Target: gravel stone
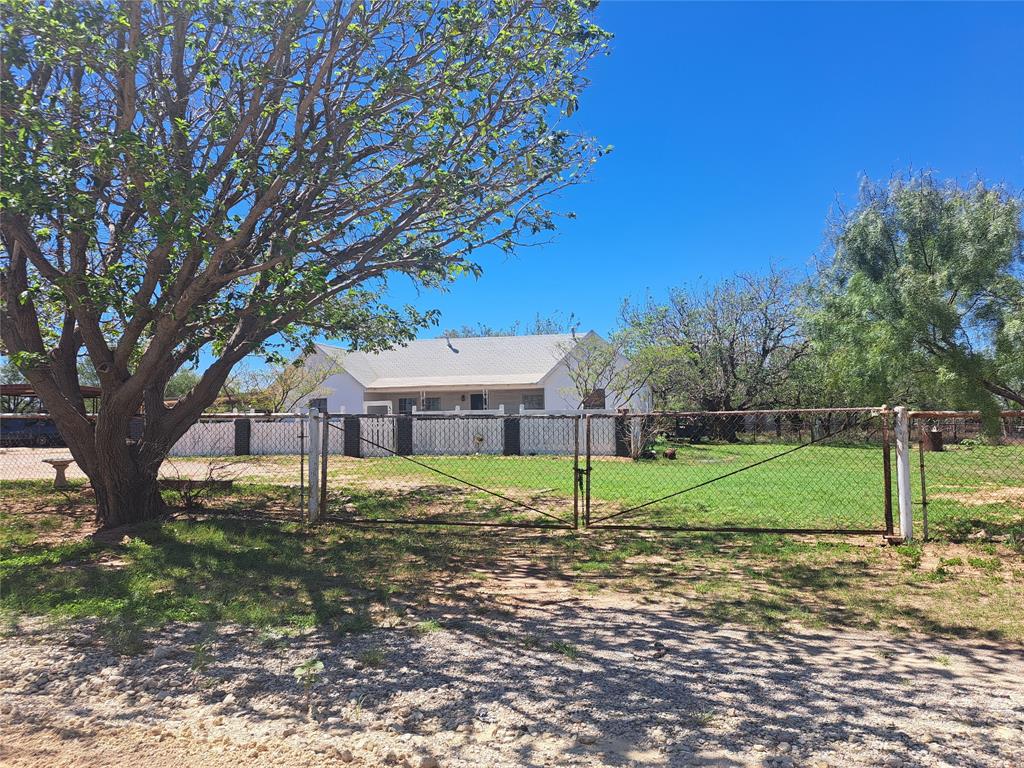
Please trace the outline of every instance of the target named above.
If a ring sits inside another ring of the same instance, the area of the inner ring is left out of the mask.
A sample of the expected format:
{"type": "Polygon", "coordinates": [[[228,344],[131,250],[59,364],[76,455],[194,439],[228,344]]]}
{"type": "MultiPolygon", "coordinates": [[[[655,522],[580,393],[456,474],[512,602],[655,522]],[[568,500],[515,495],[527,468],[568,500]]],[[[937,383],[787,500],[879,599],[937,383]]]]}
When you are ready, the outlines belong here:
{"type": "Polygon", "coordinates": [[[446,630],[423,635],[404,627],[340,636],[313,630],[269,650],[255,630],[222,625],[208,639],[211,673],[191,670],[188,649],[207,638],[208,626],[173,624],[143,638],[153,650],[129,659],[113,656],[87,622],[55,626],[26,618],[17,634],[0,638],[0,762],[14,766],[132,764],[145,754],[147,768],[331,765],[404,765],[410,768],[511,768],[525,763],[572,768],[598,768],[609,765],[731,765],[814,768],[1018,768],[1024,764],[1024,680],[1020,650],[995,643],[900,637],[907,652],[894,669],[890,636],[850,631],[759,634],[745,628],[704,624],[672,606],[639,603],[617,595],[580,596],[567,590],[558,600],[502,602],[502,610],[481,610],[475,605],[439,603],[418,616],[437,620],[446,630]],[[313,656],[324,662],[325,672],[313,692],[313,717],[291,670],[313,656]],[[383,654],[382,667],[358,669],[352,661],[372,651],[383,654]],[[580,650],[573,658],[549,650],[557,640],[580,650]]]}

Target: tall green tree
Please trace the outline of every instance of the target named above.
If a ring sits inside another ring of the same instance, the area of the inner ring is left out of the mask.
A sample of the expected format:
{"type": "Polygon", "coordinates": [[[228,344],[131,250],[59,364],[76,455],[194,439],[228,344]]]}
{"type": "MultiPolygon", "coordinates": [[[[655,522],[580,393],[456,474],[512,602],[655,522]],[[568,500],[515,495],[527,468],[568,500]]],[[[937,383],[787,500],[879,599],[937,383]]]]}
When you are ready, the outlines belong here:
{"type": "Polygon", "coordinates": [[[928,174],[894,178],[885,184],[863,183],[858,207],[840,217],[835,227],[833,260],[822,273],[810,324],[815,350],[828,363],[822,368],[832,389],[844,389],[851,380],[873,402],[905,399],[923,406],[973,406],[991,413],[1004,405],[1024,406],[1024,281],[1022,199],[1004,188],[979,183],[968,186],[939,181],[928,174]]]}
{"type": "Polygon", "coordinates": [[[487,245],[509,248],[556,223],[548,196],[582,179],[601,150],[558,124],[578,106],[587,64],[606,45],[607,35],[590,20],[591,3],[572,0],[354,2],[299,0],[96,0],[0,0],[3,21],[0,198],[2,337],[6,350],[41,396],[96,493],[100,519],[109,527],[146,519],[162,512],[156,475],[171,446],[214,399],[234,366],[248,354],[272,354],[277,343],[308,349],[318,333],[377,348],[411,336],[434,318],[380,303],[381,282],[398,273],[430,286],[476,271],[475,254],[487,245]],[[95,367],[103,394],[96,420],[86,418],[75,362],[82,350],[95,367]],[[194,364],[203,349],[213,360],[185,396],[165,406],[165,389],[177,370],[194,364]],[[129,441],[128,422],[144,407],[143,437],[129,441]]]}

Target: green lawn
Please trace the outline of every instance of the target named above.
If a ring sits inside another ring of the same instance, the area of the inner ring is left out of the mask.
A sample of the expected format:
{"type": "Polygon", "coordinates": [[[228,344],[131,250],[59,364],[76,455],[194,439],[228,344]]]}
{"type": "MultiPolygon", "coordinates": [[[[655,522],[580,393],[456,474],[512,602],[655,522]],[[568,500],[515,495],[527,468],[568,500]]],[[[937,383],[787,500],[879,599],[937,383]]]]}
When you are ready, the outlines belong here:
{"type": "Polygon", "coordinates": [[[0,608],[13,626],[22,615],[42,615],[58,620],[97,619],[99,636],[121,653],[138,652],[144,629],[174,621],[229,622],[266,629],[269,640],[314,625],[341,633],[396,625],[410,608],[420,615],[438,602],[463,605],[466,611],[492,609],[490,576],[527,567],[586,592],[627,592],[648,600],[671,596],[679,610],[707,620],[735,622],[762,630],[776,630],[790,625],[874,628],[1024,641],[1024,534],[995,541],[884,547],[876,537],[852,538],[709,533],[645,534],[629,531],[538,531],[346,526],[330,523],[310,528],[277,516],[294,508],[286,488],[248,487],[208,500],[209,512],[182,513],[163,525],[149,524],[111,538],[91,539],[92,497],[84,488],[62,493],[36,483],[4,486],[6,506],[0,521],[0,608]]]}
{"type": "MultiPolygon", "coordinates": [[[[757,443],[677,445],[677,459],[632,460],[594,457],[591,470],[591,524],[842,530],[882,530],[884,509],[881,450],[875,445],[815,445],[772,459],[793,448],[792,444],[757,443]]],[[[476,522],[528,522],[570,526],[573,520],[573,459],[553,456],[427,456],[353,459],[332,454],[328,463],[328,515],[343,518],[397,519],[476,522]]],[[[1024,446],[967,445],[925,455],[930,536],[960,540],[984,527],[993,535],[1024,526],[1024,446]]],[[[264,488],[288,488],[292,512],[299,510],[298,456],[179,458],[176,469],[201,480],[209,474],[234,480],[237,492],[257,501],[264,488]]],[[[911,455],[911,480],[919,535],[922,522],[919,455],[911,455]]],[[[210,495],[202,490],[199,501],[210,495]]]]}
{"type": "MultiPolygon", "coordinates": [[[[591,474],[592,522],[699,527],[759,527],[881,530],[884,524],[883,461],[879,447],[814,445],[691,491],[679,492],[789,450],[793,445],[755,444],[677,446],[677,459],[630,460],[593,458],[591,474]]],[[[330,457],[329,486],[332,492],[331,513],[370,517],[427,516],[447,519],[550,520],[532,511],[487,494],[403,458],[351,459],[330,457]]],[[[977,446],[927,455],[931,534],[957,533],[986,524],[1002,530],[1024,522],[1024,491],[1015,495],[1014,489],[1024,489],[1024,447],[977,446]]],[[[572,516],[572,459],[563,457],[439,456],[414,458],[433,469],[493,491],[568,521],[572,516]]],[[[915,501],[920,502],[920,479],[916,453],[910,472],[915,501]]]]}

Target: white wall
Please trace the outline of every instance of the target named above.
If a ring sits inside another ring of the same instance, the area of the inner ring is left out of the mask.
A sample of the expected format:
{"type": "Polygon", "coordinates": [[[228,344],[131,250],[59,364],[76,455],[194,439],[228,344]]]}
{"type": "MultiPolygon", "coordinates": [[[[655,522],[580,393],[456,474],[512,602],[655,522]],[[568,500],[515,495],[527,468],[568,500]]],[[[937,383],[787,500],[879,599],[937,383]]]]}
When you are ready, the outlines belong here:
{"type": "MultiPolygon", "coordinates": [[[[570,376],[568,365],[563,361],[558,364],[545,378],[542,382],[545,394],[545,410],[556,411],[578,409],[580,405],[580,397],[570,376]]],[[[622,397],[618,392],[606,391],[606,408],[612,410],[621,407],[626,407],[634,411],[643,412],[651,410],[651,400],[649,390],[645,389],[635,396],[627,403],[622,402],[622,397]]],[[[626,359],[622,358],[621,363],[626,365],[626,359]]]]}
{"type": "Polygon", "coordinates": [[[324,388],[328,403],[328,409],[330,413],[339,413],[358,414],[364,412],[364,387],[353,377],[348,373],[343,371],[332,375],[325,381],[324,388]]]}

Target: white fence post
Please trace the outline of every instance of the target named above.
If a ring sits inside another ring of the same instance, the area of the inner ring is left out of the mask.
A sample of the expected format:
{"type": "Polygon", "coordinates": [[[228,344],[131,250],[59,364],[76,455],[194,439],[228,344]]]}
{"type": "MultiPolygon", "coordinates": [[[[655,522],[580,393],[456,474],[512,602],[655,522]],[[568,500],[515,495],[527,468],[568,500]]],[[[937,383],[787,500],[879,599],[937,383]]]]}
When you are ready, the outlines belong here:
{"type": "Polygon", "coordinates": [[[897,465],[897,482],[900,523],[900,534],[903,541],[909,543],[913,538],[913,517],[910,478],[910,464],[909,459],[910,441],[908,412],[906,406],[896,406],[895,411],[895,422],[897,465]]]}
{"type": "Polygon", "coordinates": [[[319,517],[319,497],[320,461],[320,422],[318,408],[309,408],[309,439],[308,484],[309,490],[308,513],[308,522],[316,522],[319,517]]]}

